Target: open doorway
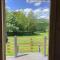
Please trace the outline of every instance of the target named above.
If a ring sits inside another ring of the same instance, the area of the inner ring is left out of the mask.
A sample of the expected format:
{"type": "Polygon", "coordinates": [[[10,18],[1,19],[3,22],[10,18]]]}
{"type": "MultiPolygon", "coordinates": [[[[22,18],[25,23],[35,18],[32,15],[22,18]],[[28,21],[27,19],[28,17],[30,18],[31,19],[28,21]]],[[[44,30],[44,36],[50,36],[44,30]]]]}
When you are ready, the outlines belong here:
{"type": "Polygon", "coordinates": [[[6,14],[6,29],[7,33],[6,31],[7,37],[6,51],[6,55],[7,59],[6,57],[7,60],[11,59],[15,59],[20,60],[18,59],[24,60],[22,59],[26,60],[30,59],[30,60],[34,59],[32,60],[46,60],[44,59],[48,60],[48,52],[49,38],[49,22],[50,8],[50,2],[49,0],[47,1],[38,1],[40,2],[36,1],[24,0],[18,0],[20,1],[14,0],[16,1],[12,0],[5,0],[6,14]]]}

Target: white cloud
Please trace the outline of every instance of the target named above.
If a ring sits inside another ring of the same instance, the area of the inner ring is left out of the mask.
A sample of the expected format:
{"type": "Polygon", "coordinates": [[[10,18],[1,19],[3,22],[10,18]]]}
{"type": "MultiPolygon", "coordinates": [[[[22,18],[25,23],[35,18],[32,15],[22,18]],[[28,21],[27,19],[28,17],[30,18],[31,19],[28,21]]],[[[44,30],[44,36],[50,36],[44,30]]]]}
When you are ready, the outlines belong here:
{"type": "Polygon", "coordinates": [[[17,11],[15,12],[21,11],[19,9],[14,11],[17,11]]]}
{"type": "Polygon", "coordinates": [[[35,16],[38,18],[39,16],[40,18],[41,13],[41,9],[39,8],[37,9],[36,9],[33,11],[35,16]]]}
{"type": "Polygon", "coordinates": [[[49,17],[49,9],[47,8],[45,9],[38,9],[34,10],[34,14],[38,17],[36,18],[43,18],[48,19],[49,17]]]}
{"type": "Polygon", "coordinates": [[[27,3],[37,3],[43,1],[41,0],[26,0],[27,3]]]}
{"type": "Polygon", "coordinates": [[[49,9],[47,8],[42,10],[44,11],[42,12],[46,12],[47,13],[48,12],[49,14],[49,9]]]}
{"type": "Polygon", "coordinates": [[[30,8],[26,8],[25,10],[24,8],[24,12],[26,16],[27,16],[30,11],[34,11],[30,8]]]}
{"type": "Polygon", "coordinates": [[[18,9],[14,11],[23,11],[24,10],[25,12],[29,12],[33,9],[29,8],[25,8],[25,9],[18,9]]]}
{"type": "Polygon", "coordinates": [[[27,8],[23,10],[25,11],[24,12],[28,13],[33,10],[31,8],[27,8]]]}
{"type": "Polygon", "coordinates": [[[38,18],[40,18],[49,19],[49,16],[43,15],[38,18]]]}
{"type": "Polygon", "coordinates": [[[37,9],[36,10],[35,8],[34,13],[38,13],[42,11],[41,10],[40,8],[37,9]]]}
{"type": "Polygon", "coordinates": [[[5,9],[9,11],[14,11],[8,6],[6,6],[5,9]]]}
{"type": "Polygon", "coordinates": [[[8,6],[6,6],[6,9],[12,9],[8,6]]]}
{"type": "Polygon", "coordinates": [[[21,11],[23,11],[26,16],[27,16],[30,11],[34,11],[30,8],[25,8],[27,9],[19,9],[15,10],[16,12],[21,11]]]}
{"type": "Polygon", "coordinates": [[[38,6],[42,3],[41,2],[39,3],[35,3],[34,6],[38,6]]]}
{"type": "Polygon", "coordinates": [[[42,10],[40,18],[44,18],[49,19],[49,16],[50,12],[48,8],[42,10]]]}
{"type": "Polygon", "coordinates": [[[20,11],[24,11],[24,9],[19,9],[15,10],[16,12],[20,11]]]}
{"type": "Polygon", "coordinates": [[[43,18],[48,19],[49,17],[49,9],[48,8],[42,9],[40,8],[33,10],[31,8],[28,8],[24,9],[19,9],[15,11],[23,11],[26,16],[27,16],[30,11],[32,11],[37,18],[43,18]]]}

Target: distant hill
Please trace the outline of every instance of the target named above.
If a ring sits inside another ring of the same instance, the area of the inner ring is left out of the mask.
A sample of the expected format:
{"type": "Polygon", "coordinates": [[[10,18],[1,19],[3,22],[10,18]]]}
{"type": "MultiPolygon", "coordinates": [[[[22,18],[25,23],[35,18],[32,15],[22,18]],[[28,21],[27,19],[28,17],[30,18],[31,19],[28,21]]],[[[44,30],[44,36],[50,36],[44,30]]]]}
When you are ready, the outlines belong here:
{"type": "Polygon", "coordinates": [[[49,20],[47,19],[37,19],[39,23],[40,22],[45,22],[49,23],[49,20]]]}

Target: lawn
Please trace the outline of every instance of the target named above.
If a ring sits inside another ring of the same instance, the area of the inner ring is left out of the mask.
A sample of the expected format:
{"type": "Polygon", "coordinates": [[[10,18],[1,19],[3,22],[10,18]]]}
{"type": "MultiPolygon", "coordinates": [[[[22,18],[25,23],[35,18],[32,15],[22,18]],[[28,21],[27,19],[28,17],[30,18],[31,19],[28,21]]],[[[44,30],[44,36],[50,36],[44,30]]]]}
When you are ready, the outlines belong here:
{"type": "MultiPolygon", "coordinates": [[[[48,56],[48,32],[46,33],[41,33],[38,35],[34,35],[30,36],[32,35],[28,36],[17,36],[17,40],[18,48],[20,53],[31,52],[38,52],[38,44],[40,44],[40,53],[43,54],[44,54],[44,37],[46,34],[47,38],[47,42],[46,46],[47,44],[46,49],[46,53],[48,56]]],[[[9,39],[7,44],[6,45],[6,55],[9,56],[13,56],[15,54],[14,45],[14,36],[8,36],[8,40],[9,39]]]]}

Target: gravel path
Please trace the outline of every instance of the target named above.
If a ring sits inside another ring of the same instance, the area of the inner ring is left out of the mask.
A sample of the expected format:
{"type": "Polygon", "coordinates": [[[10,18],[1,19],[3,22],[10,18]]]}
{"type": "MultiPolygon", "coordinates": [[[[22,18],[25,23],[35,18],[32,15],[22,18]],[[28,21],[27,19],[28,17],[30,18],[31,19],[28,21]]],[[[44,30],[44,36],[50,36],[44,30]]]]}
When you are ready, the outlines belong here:
{"type": "Polygon", "coordinates": [[[10,56],[8,56],[7,55],[6,60],[48,60],[48,59],[47,55],[46,57],[43,56],[39,53],[29,53],[28,55],[16,57],[15,58],[10,56]]]}

